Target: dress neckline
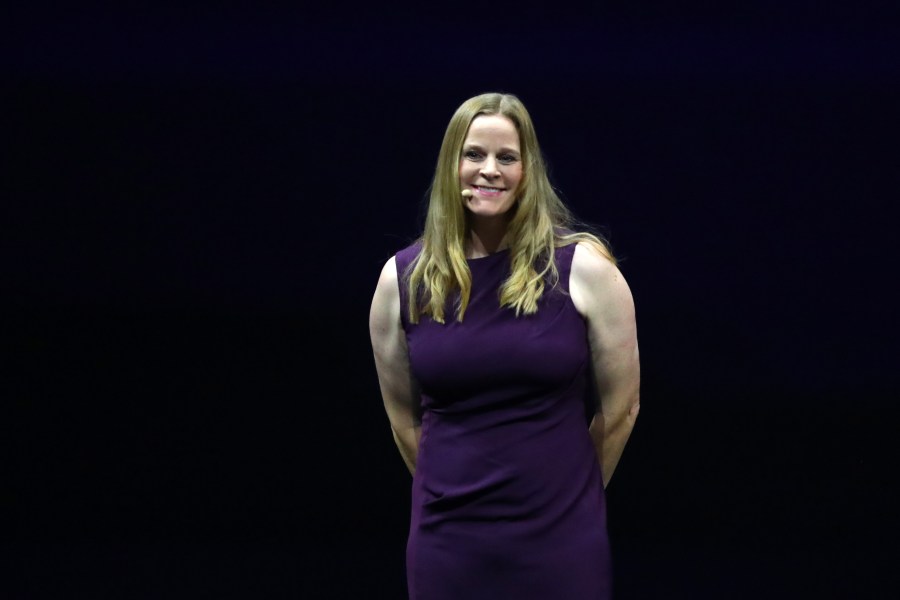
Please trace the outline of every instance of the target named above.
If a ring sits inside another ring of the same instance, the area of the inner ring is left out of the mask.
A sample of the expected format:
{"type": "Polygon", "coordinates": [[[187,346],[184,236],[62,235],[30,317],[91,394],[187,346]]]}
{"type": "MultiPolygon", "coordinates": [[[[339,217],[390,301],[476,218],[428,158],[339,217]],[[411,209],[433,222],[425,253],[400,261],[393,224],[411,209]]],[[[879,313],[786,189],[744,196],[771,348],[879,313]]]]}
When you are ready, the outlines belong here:
{"type": "Polygon", "coordinates": [[[481,257],[467,258],[466,261],[471,263],[472,262],[485,261],[489,259],[504,255],[509,253],[510,248],[507,247],[481,257]]]}

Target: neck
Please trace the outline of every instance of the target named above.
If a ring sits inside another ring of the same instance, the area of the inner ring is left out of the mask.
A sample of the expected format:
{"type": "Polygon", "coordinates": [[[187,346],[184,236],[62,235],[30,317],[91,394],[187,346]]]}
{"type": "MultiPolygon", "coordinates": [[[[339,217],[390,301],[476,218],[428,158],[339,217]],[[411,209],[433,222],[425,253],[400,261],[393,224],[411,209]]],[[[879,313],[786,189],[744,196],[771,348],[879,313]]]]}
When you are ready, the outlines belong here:
{"type": "Polygon", "coordinates": [[[489,255],[507,248],[509,245],[506,235],[507,231],[506,223],[491,223],[478,226],[473,226],[469,233],[466,246],[466,254],[467,258],[477,258],[489,255]]]}

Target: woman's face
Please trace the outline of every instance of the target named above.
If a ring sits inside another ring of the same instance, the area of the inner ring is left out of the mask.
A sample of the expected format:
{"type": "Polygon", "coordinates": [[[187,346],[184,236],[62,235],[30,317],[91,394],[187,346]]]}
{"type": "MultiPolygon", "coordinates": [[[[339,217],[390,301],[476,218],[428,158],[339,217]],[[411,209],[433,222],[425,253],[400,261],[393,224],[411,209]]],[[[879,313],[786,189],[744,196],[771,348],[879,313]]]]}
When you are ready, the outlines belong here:
{"type": "Polygon", "coordinates": [[[488,217],[502,215],[508,212],[515,202],[519,184],[522,178],[522,165],[519,136],[515,126],[511,120],[501,115],[480,115],[472,121],[465,139],[459,164],[459,173],[461,190],[471,190],[472,196],[464,195],[465,207],[475,215],[488,217]]]}

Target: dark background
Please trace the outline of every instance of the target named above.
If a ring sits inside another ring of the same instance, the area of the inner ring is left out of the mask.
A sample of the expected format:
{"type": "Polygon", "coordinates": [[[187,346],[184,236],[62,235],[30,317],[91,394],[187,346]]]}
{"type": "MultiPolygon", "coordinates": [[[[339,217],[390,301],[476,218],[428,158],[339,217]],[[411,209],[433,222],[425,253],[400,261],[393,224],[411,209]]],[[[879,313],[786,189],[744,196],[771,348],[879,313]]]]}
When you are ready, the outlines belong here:
{"type": "Polygon", "coordinates": [[[895,483],[898,398],[894,209],[898,196],[897,108],[900,104],[900,11],[895,3],[765,3],[596,4],[568,8],[554,3],[322,6],[231,2],[180,6],[144,3],[5,9],[2,130],[2,414],[0,598],[52,598],[405,598],[404,560],[410,480],[391,439],[377,387],[367,328],[369,303],[382,263],[415,235],[445,125],[460,102],[485,90],[517,93],[530,109],[556,185],[577,215],[607,232],[635,295],[642,355],[642,414],[608,493],[618,600],[668,598],[894,598],[898,551],[895,483]]]}

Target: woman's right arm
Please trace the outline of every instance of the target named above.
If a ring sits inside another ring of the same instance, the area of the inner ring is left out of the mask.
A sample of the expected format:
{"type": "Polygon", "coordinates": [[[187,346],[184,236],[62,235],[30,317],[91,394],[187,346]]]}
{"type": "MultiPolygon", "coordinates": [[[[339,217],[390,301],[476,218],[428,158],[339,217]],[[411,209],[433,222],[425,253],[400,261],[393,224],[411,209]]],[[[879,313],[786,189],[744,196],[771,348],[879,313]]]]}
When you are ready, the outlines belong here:
{"type": "Polygon", "coordinates": [[[410,473],[415,471],[421,428],[418,390],[410,371],[407,345],[400,317],[400,301],[396,263],[393,257],[385,263],[379,278],[370,308],[369,327],[377,374],[382,397],[395,442],[410,473]]]}

